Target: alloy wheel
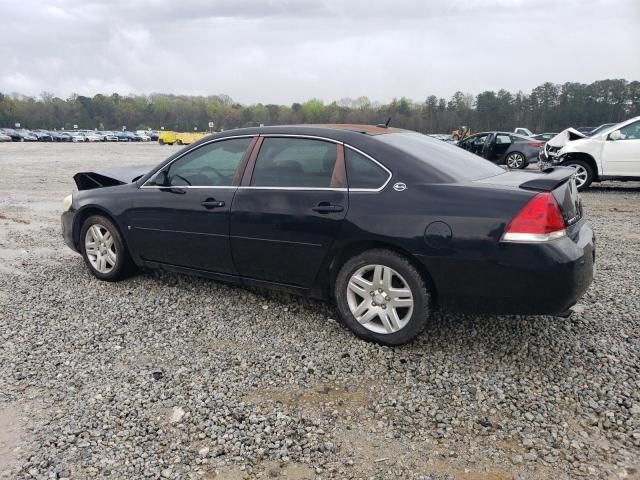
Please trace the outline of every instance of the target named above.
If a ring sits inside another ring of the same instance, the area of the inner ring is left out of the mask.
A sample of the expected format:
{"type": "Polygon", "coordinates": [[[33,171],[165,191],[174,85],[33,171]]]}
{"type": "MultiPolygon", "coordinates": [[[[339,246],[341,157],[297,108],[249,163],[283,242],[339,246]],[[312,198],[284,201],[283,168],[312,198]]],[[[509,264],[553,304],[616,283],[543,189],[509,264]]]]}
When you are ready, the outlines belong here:
{"type": "Polygon", "coordinates": [[[575,169],[574,178],[575,176],[576,186],[577,188],[581,188],[587,181],[588,177],[588,173],[585,167],[581,165],[568,165],[575,169]]]}
{"type": "Polygon", "coordinates": [[[521,154],[515,153],[513,153],[508,155],[507,160],[507,165],[509,168],[516,169],[522,168],[524,164],[524,158],[521,154]]]}
{"type": "Polygon", "coordinates": [[[414,304],[413,295],[407,281],[396,271],[389,267],[382,265],[366,265],[353,273],[347,285],[347,302],[352,315],[362,326],[371,331],[380,334],[391,334],[399,331],[408,324],[412,316],[414,304]]]}
{"type": "Polygon", "coordinates": [[[85,249],[87,257],[93,268],[100,273],[106,274],[112,271],[117,262],[117,252],[113,237],[106,227],[99,224],[93,224],[87,231],[85,237],[85,249]]]}

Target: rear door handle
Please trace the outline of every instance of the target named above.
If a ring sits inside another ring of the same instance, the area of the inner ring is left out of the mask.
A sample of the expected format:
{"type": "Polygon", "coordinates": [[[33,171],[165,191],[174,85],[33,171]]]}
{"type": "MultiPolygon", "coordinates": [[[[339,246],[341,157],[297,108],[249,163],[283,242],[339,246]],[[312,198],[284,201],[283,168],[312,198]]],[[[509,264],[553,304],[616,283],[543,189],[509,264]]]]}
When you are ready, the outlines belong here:
{"type": "Polygon", "coordinates": [[[220,208],[225,206],[225,202],[223,201],[218,201],[214,199],[210,198],[209,198],[204,201],[200,204],[203,206],[207,209],[211,209],[220,208]]]}
{"type": "Polygon", "coordinates": [[[344,207],[340,205],[335,205],[328,202],[321,202],[311,209],[314,211],[320,213],[325,213],[342,212],[344,209],[344,207]]]}

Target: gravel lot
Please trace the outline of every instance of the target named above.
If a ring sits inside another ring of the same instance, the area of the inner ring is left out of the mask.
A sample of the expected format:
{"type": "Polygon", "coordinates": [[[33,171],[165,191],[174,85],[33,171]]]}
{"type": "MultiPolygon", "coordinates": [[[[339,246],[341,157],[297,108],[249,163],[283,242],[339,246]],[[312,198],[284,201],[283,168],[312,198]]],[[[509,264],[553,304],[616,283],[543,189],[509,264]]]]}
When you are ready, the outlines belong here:
{"type": "Polygon", "coordinates": [[[484,317],[438,314],[416,343],[396,349],[370,345],[355,338],[335,320],[336,310],[327,304],[252,292],[210,281],[176,275],[141,274],[117,285],[99,282],[88,273],[80,257],[66,248],[60,236],[59,213],[62,198],[72,190],[72,173],[111,165],[156,163],[177,148],[151,144],[0,144],[0,478],[217,478],[368,478],[487,479],[640,478],[640,184],[609,183],[582,195],[595,229],[599,250],[597,279],[570,319],[543,317],[484,317]]]}

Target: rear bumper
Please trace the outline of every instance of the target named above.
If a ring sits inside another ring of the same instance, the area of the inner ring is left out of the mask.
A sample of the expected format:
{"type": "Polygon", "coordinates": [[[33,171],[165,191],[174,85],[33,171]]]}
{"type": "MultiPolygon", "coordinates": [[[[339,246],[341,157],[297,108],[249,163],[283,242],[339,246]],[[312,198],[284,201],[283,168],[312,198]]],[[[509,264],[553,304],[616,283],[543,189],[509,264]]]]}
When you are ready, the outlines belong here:
{"type": "MultiPolygon", "coordinates": [[[[565,312],[578,301],[592,283],[595,267],[595,238],[590,225],[585,221],[573,238],[566,237],[543,244],[501,244],[499,260],[450,260],[441,263],[446,268],[436,269],[432,276],[437,289],[439,303],[445,308],[458,311],[501,314],[551,315],[565,312]]],[[[433,273],[433,262],[427,258],[421,259],[429,271],[433,273]]]]}
{"type": "Polygon", "coordinates": [[[65,244],[70,248],[75,251],[79,253],[79,251],[74,241],[73,236],[73,226],[75,214],[75,211],[72,210],[62,213],[61,218],[62,230],[62,234],[65,244]]]}

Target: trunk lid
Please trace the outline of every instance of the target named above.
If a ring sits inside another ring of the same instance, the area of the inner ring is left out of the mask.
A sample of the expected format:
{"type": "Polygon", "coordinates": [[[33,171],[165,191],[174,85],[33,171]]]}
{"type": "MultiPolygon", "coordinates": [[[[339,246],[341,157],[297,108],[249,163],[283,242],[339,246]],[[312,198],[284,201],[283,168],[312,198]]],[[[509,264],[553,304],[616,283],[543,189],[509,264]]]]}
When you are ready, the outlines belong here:
{"type": "Polygon", "coordinates": [[[473,183],[488,184],[506,188],[515,188],[532,192],[551,192],[559,206],[567,227],[570,237],[572,233],[571,226],[577,223],[582,217],[583,213],[582,204],[574,179],[575,169],[568,167],[552,167],[540,172],[536,171],[516,171],[512,170],[500,175],[479,180],[473,183]]]}

